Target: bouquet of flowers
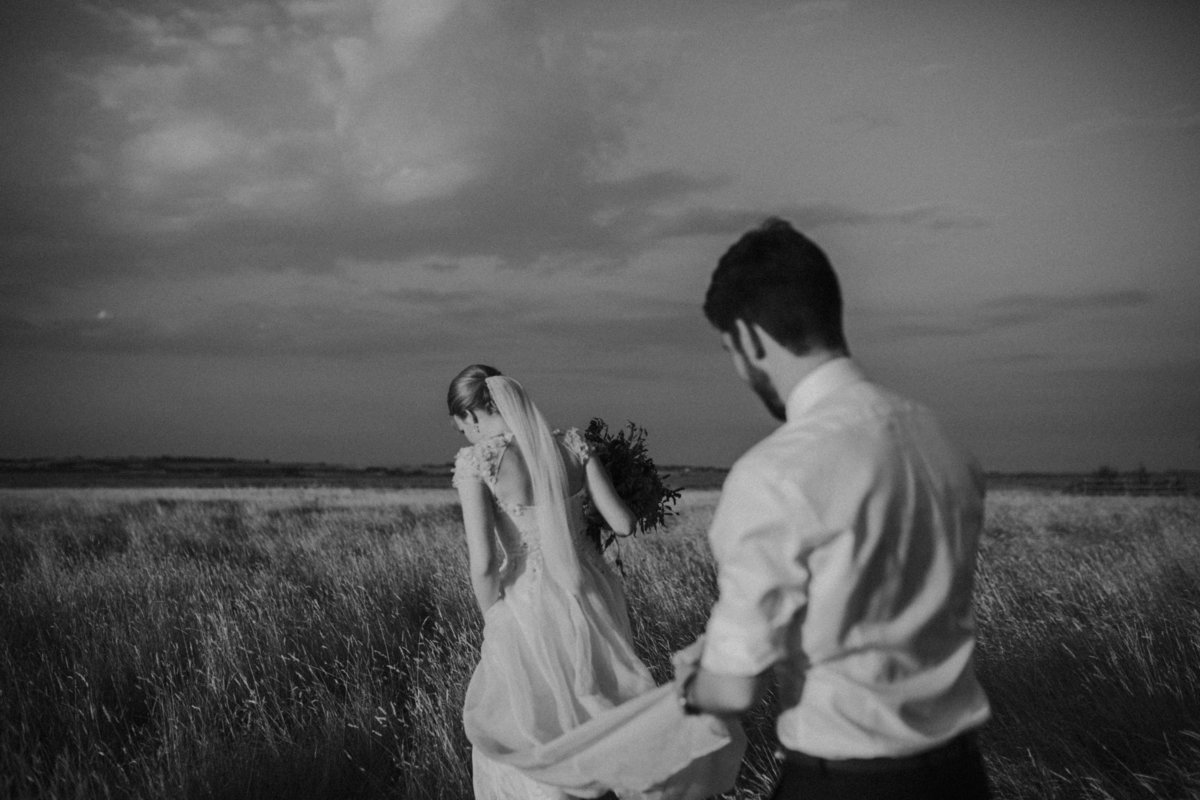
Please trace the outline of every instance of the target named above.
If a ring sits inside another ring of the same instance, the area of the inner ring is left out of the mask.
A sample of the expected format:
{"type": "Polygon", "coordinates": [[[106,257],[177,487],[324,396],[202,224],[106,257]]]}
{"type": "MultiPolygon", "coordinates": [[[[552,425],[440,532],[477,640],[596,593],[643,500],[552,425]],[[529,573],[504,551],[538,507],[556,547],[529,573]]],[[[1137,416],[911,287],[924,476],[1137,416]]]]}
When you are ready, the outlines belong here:
{"type": "MultiPolygon", "coordinates": [[[[649,532],[665,524],[667,516],[674,516],[674,505],[681,491],[670,487],[663,482],[670,475],[660,475],[645,446],[646,430],[630,421],[625,428],[613,433],[602,418],[592,418],[584,434],[596,457],[603,463],[609,474],[616,492],[629,507],[637,520],[631,535],[649,532]]],[[[589,503],[585,510],[588,536],[602,553],[620,537],[609,529],[600,513],[589,503]]]]}

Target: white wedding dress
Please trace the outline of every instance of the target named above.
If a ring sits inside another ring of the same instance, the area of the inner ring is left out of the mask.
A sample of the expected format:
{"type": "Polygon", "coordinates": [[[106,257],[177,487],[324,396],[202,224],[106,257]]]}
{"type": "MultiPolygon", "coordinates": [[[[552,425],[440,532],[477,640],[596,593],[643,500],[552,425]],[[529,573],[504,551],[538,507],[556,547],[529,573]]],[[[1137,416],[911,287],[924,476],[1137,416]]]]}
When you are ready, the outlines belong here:
{"type": "MultiPolygon", "coordinates": [[[[578,591],[567,591],[548,575],[535,506],[508,505],[495,498],[495,483],[500,461],[513,443],[511,435],[502,435],[460,450],[455,463],[454,484],[477,480],[488,486],[493,500],[496,541],[504,556],[501,572],[502,598],[485,612],[482,651],[466,693],[463,721],[472,747],[473,780],[476,800],[511,800],[533,798],[598,797],[611,790],[623,798],[703,798],[729,789],[735,780],[746,742],[739,726],[708,715],[684,716],[670,684],[658,688],[633,649],[622,586],[597,549],[583,536],[585,487],[566,500],[568,523],[580,566],[578,591]]],[[[579,475],[592,453],[580,431],[572,429],[555,435],[568,472],[579,475]]]]}

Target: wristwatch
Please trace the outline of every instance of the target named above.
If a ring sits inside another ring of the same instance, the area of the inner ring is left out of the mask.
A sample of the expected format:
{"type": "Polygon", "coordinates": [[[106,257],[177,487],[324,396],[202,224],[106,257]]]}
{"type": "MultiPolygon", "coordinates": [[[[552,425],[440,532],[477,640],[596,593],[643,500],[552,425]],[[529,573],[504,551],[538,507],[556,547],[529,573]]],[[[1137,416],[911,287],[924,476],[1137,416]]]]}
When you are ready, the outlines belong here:
{"type": "Polygon", "coordinates": [[[692,716],[704,713],[704,711],[697,706],[693,705],[689,697],[690,690],[698,674],[698,670],[695,670],[685,678],[679,686],[677,697],[680,707],[685,715],[692,716]]]}

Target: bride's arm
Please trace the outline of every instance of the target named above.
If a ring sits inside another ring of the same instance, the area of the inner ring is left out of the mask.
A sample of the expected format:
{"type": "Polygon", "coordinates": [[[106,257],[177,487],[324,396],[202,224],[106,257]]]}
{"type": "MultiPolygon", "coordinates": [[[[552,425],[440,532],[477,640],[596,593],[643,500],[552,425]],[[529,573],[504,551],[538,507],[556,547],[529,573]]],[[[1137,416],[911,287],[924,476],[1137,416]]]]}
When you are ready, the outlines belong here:
{"type": "Polygon", "coordinates": [[[593,503],[614,533],[624,536],[632,532],[636,520],[630,509],[620,497],[613,486],[611,479],[602,463],[594,456],[586,462],[586,474],[588,489],[593,503]]]}
{"type": "Polygon", "coordinates": [[[473,590],[481,612],[486,612],[500,597],[500,582],[498,572],[498,561],[494,546],[492,507],[483,482],[472,480],[459,485],[459,495],[468,549],[469,572],[473,590]]]}

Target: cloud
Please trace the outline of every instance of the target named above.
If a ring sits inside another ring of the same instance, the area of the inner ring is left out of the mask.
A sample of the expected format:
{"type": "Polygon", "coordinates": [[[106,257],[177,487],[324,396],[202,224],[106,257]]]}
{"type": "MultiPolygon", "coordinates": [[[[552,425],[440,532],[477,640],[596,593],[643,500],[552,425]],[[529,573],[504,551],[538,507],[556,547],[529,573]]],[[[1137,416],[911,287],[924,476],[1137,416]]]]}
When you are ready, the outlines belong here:
{"type": "MultiPolygon", "coordinates": [[[[577,28],[536,2],[493,5],[456,2],[381,3],[298,0],[269,8],[257,4],[195,7],[169,3],[104,14],[130,47],[109,49],[87,63],[96,68],[81,76],[108,122],[79,140],[77,181],[92,212],[67,226],[41,222],[42,238],[54,235],[54,247],[15,260],[17,271],[52,281],[86,268],[93,279],[137,271],[183,276],[248,270],[335,274],[346,258],[441,265],[445,276],[463,259],[487,256],[516,269],[617,270],[676,237],[737,234],[760,221],[763,210],[706,208],[697,197],[730,184],[729,177],[659,170],[612,178],[605,167],[623,151],[680,34],[654,26],[577,28]]],[[[874,210],[817,202],[772,210],[804,228],[838,225],[917,225],[933,230],[970,229],[989,223],[966,210],[936,205],[874,210]]],[[[823,17],[847,11],[844,3],[813,3],[801,13],[823,17]]]]}
{"type": "Polygon", "coordinates": [[[154,128],[136,136],[126,147],[127,170],[126,183],[138,193],[157,194],[180,178],[210,170],[252,155],[250,143],[236,131],[219,119],[192,118],[168,123],[154,128]]]}
{"type": "Polygon", "coordinates": [[[1022,293],[1009,295],[985,301],[968,310],[928,312],[889,314],[885,312],[861,315],[866,319],[885,320],[880,326],[883,333],[894,338],[959,337],[974,336],[995,331],[1029,326],[1080,315],[1087,316],[1101,312],[1140,308],[1152,302],[1153,296],[1143,290],[1110,290],[1075,295],[1022,293]]]}
{"type": "Polygon", "coordinates": [[[595,350],[598,342],[606,350],[619,355],[621,360],[626,360],[629,353],[659,348],[678,353],[689,353],[701,348],[706,352],[716,349],[716,336],[703,317],[699,301],[692,304],[651,300],[640,303],[629,297],[620,307],[609,307],[603,316],[585,316],[557,311],[529,321],[526,327],[530,332],[565,343],[580,352],[595,350]],[[710,335],[697,338],[697,332],[710,335]]]}
{"type": "Polygon", "coordinates": [[[915,74],[922,77],[929,77],[943,74],[954,69],[949,63],[935,62],[931,62],[922,65],[915,70],[915,74]]]}
{"type": "Polygon", "coordinates": [[[1049,132],[1041,136],[1018,139],[1013,142],[1014,147],[1031,149],[1058,146],[1084,139],[1125,132],[1194,132],[1200,130],[1200,112],[1181,106],[1160,114],[1131,114],[1108,109],[1092,117],[1079,120],[1057,130],[1049,132]]]}
{"type": "Polygon", "coordinates": [[[481,349],[521,354],[534,342],[571,360],[622,363],[632,350],[649,348],[657,351],[692,352],[698,329],[705,330],[698,304],[658,300],[639,291],[617,289],[601,278],[585,285],[569,277],[520,276],[506,284],[496,282],[496,268],[460,267],[456,288],[438,287],[435,274],[393,275],[386,265],[371,265],[340,279],[322,277],[300,283],[285,275],[262,282],[231,276],[220,289],[208,282],[191,284],[185,293],[204,293],[199,302],[155,302],[153,293],[127,299],[116,286],[117,305],[107,305],[112,298],[97,297],[90,311],[66,314],[52,310],[42,315],[15,313],[0,315],[0,330],[6,350],[193,355],[244,356],[363,357],[386,355],[417,357],[425,351],[445,360],[481,349]]]}
{"type": "MultiPolygon", "coordinates": [[[[297,0],[282,3],[203,6],[170,2],[132,8],[92,7],[92,13],[118,41],[68,65],[77,86],[87,90],[71,158],[74,205],[87,209],[66,230],[47,218],[62,205],[49,199],[21,215],[46,219],[38,228],[67,239],[102,240],[91,275],[153,264],[156,272],[291,267],[305,271],[332,270],[340,257],[430,258],[444,262],[476,254],[496,255],[517,266],[569,254],[597,264],[620,265],[646,240],[649,211],[655,204],[680,203],[692,193],[722,182],[668,171],[611,179],[605,167],[625,150],[627,137],[680,38],[676,31],[649,26],[578,28],[537,3],[388,2],[297,0]]],[[[76,251],[32,268],[71,271],[76,251]]]]}
{"type": "Polygon", "coordinates": [[[858,110],[834,115],[830,120],[834,125],[852,130],[859,133],[867,133],[887,129],[895,129],[902,126],[896,114],[886,111],[876,111],[858,110]]]}
{"type": "Polygon", "coordinates": [[[851,11],[853,4],[847,0],[800,0],[796,2],[789,2],[781,10],[774,9],[762,12],[759,16],[760,19],[769,21],[778,19],[800,24],[799,31],[808,32],[816,28],[819,24],[840,18],[851,11]]]}
{"type": "Polygon", "coordinates": [[[282,307],[261,303],[242,303],[216,309],[203,318],[181,324],[147,317],[91,317],[54,320],[37,324],[11,317],[0,321],[0,330],[5,332],[6,348],[63,352],[98,352],[130,355],[169,354],[173,355],[351,357],[404,352],[409,348],[435,345],[438,340],[438,329],[397,316],[316,304],[282,307]]]}
{"type": "Polygon", "coordinates": [[[870,211],[825,204],[796,207],[792,214],[807,227],[817,227],[825,225],[859,225],[892,224],[913,225],[937,230],[970,229],[985,227],[991,223],[978,215],[941,205],[929,205],[911,206],[879,211],[870,211]]]}
{"type": "Polygon", "coordinates": [[[847,0],[800,0],[789,4],[785,12],[788,16],[800,16],[804,17],[812,15],[821,16],[847,13],[852,7],[852,3],[847,0]]]}
{"type": "MultiPolygon", "coordinates": [[[[75,85],[91,90],[91,104],[81,102],[73,162],[79,166],[74,182],[90,200],[92,223],[135,235],[197,231],[226,217],[250,212],[271,214],[321,201],[327,183],[336,178],[339,155],[331,129],[333,93],[325,92],[338,71],[330,34],[304,31],[312,27],[308,19],[291,19],[260,3],[205,8],[164,2],[147,11],[120,9],[94,11],[122,44],[79,59],[69,66],[75,85]]],[[[321,16],[322,23],[333,30],[354,15],[344,9],[341,17],[321,16]]],[[[350,2],[343,9],[364,8],[361,3],[350,2]]]]}
{"type": "Polygon", "coordinates": [[[655,230],[655,235],[661,238],[699,236],[705,235],[726,236],[743,232],[763,220],[762,211],[752,211],[741,209],[696,208],[687,210],[672,217],[661,216],[655,230]]]}
{"type": "Polygon", "coordinates": [[[459,0],[380,0],[375,8],[373,29],[383,44],[382,50],[387,53],[394,64],[402,64],[414,55],[413,51],[417,49],[441,27],[449,16],[460,6],[459,0]]]}
{"type": "Polygon", "coordinates": [[[829,203],[811,203],[772,209],[765,213],[761,210],[700,208],[687,210],[672,218],[663,219],[656,230],[659,236],[719,235],[726,236],[743,232],[761,222],[766,215],[782,216],[801,231],[828,226],[853,226],[891,224],[914,225],[936,230],[969,229],[983,227],[990,224],[987,220],[971,213],[937,205],[904,207],[895,209],[876,211],[829,203]]]}
{"type": "Polygon", "coordinates": [[[1042,352],[1033,352],[1025,351],[1021,352],[1004,354],[995,354],[987,358],[992,361],[1007,364],[1021,365],[1026,364],[1042,364],[1054,361],[1054,357],[1050,354],[1042,352]]]}
{"type": "Polygon", "coordinates": [[[37,334],[37,327],[27,320],[18,317],[6,315],[0,315],[0,339],[7,343],[27,342],[33,339],[37,334]]]}
{"type": "MultiPolygon", "coordinates": [[[[479,291],[467,290],[442,290],[410,287],[391,292],[381,292],[377,295],[417,309],[423,314],[438,317],[444,320],[451,317],[465,320],[497,311],[496,302],[490,295],[479,291]]],[[[515,313],[520,311],[510,301],[504,305],[506,313],[515,313]]]]}
{"type": "Polygon", "coordinates": [[[1151,301],[1153,296],[1141,289],[1104,291],[1074,295],[1032,294],[1027,293],[1009,295],[987,301],[982,304],[982,308],[1004,313],[1018,313],[1041,317],[1050,316],[1063,311],[1076,310],[1127,308],[1145,305],[1151,301]]]}

